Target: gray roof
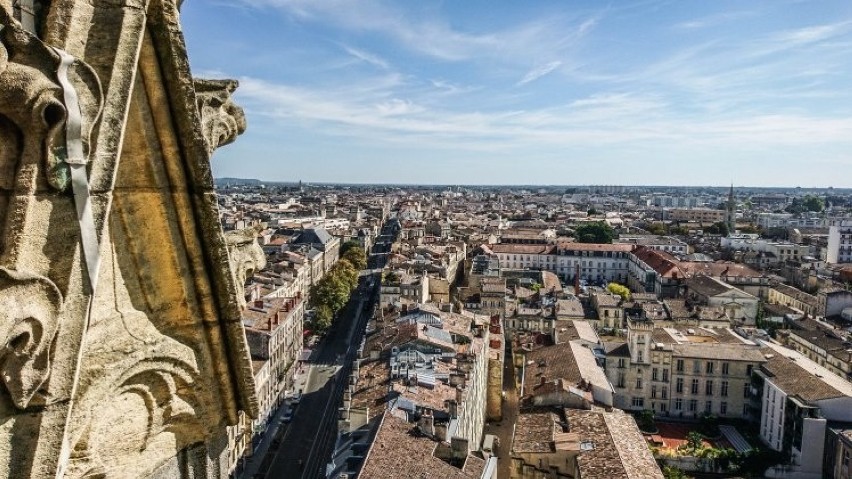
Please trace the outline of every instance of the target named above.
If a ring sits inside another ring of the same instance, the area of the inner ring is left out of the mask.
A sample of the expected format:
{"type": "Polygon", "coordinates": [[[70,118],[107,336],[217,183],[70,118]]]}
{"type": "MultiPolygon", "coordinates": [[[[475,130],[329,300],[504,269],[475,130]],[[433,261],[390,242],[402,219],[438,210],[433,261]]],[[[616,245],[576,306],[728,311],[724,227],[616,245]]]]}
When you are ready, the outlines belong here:
{"type": "Polygon", "coordinates": [[[302,231],[293,242],[297,244],[322,244],[324,245],[331,241],[333,238],[324,228],[310,228],[302,231]]]}

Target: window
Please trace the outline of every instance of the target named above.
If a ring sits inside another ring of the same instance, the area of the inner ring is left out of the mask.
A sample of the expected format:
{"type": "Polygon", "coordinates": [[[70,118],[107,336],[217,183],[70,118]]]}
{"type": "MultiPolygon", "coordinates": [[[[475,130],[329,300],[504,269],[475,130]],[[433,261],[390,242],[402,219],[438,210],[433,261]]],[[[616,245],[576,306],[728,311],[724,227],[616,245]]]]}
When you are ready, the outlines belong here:
{"type": "Polygon", "coordinates": [[[712,401],[707,400],[705,404],[705,413],[712,413],[712,401]]]}
{"type": "Polygon", "coordinates": [[[662,381],[664,382],[668,382],[669,380],[669,370],[667,369],[663,369],[662,372],[662,381]]]}
{"type": "Polygon", "coordinates": [[[698,360],[694,360],[693,363],[693,373],[697,374],[700,373],[701,367],[700,369],[701,362],[698,360]]]}
{"type": "Polygon", "coordinates": [[[676,371],[679,372],[683,372],[684,370],[684,360],[680,359],[679,358],[676,362],[676,371]]]}
{"type": "Polygon", "coordinates": [[[749,377],[752,375],[753,365],[749,364],[748,366],[747,364],[746,376],[749,377]]]}
{"type": "Polygon", "coordinates": [[[641,408],[644,407],[644,398],[640,397],[633,397],[632,400],[632,406],[637,408],[641,408]]]}
{"type": "Polygon", "coordinates": [[[625,376],[624,372],[620,371],[618,372],[617,381],[617,387],[622,388],[626,387],[625,386],[625,376]]]}
{"type": "Polygon", "coordinates": [[[658,368],[653,368],[652,371],[652,381],[658,381],[658,368]]]}
{"type": "Polygon", "coordinates": [[[636,389],[642,389],[643,385],[643,380],[641,376],[636,378],[636,389]]]}
{"type": "Polygon", "coordinates": [[[624,368],[625,366],[625,358],[619,358],[618,361],[618,368],[624,368]]]}
{"type": "Polygon", "coordinates": [[[722,381],[721,384],[721,396],[723,397],[727,397],[728,395],[728,381],[722,381]]]}
{"type": "Polygon", "coordinates": [[[707,380],[705,384],[705,394],[709,396],[714,394],[713,393],[713,381],[711,380],[707,380]]]}
{"type": "Polygon", "coordinates": [[[666,386],[663,386],[661,390],[661,396],[664,400],[668,399],[668,390],[666,386]]]}
{"type": "Polygon", "coordinates": [[[651,388],[651,397],[652,399],[656,399],[657,395],[657,389],[656,385],[652,385],[651,388]]]}
{"type": "Polygon", "coordinates": [[[697,400],[693,399],[688,402],[688,411],[693,412],[695,412],[697,409],[697,400]]]}
{"type": "Polygon", "coordinates": [[[750,385],[749,383],[745,383],[744,386],[744,395],[743,397],[747,398],[749,397],[750,389],[750,385]]]}
{"type": "Polygon", "coordinates": [[[676,392],[678,393],[682,393],[683,391],[683,378],[678,377],[676,380],[676,392]]]}
{"type": "Polygon", "coordinates": [[[711,361],[708,361],[706,364],[706,374],[713,374],[714,372],[715,363],[711,361]]]}
{"type": "Polygon", "coordinates": [[[691,393],[694,394],[698,394],[699,386],[699,380],[697,379],[693,379],[692,382],[691,389],[691,393]]]}
{"type": "Polygon", "coordinates": [[[660,406],[660,411],[664,413],[667,412],[667,404],[665,403],[661,403],[660,406]]]}
{"type": "Polygon", "coordinates": [[[640,349],[637,354],[637,362],[641,363],[644,362],[643,353],[642,349],[641,351],[640,349]]]}
{"type": "Polygon", "coordinates": [[[674,404],[674,409],[677,410],[682,410],[682,399],[680,398],[676,398],[674,404]]]}
{"type": "Polygon", "coordinates": [[[727,414],[727,402],[721,402],[720,405],[720,415],[723,415],[727,414]]]}

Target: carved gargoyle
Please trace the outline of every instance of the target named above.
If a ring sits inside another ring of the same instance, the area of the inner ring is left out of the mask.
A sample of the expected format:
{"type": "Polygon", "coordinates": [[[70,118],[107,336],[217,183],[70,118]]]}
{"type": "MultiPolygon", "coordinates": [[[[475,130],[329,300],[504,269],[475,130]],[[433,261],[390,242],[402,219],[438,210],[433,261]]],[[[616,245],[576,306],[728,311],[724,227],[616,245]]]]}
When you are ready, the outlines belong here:
{"type": "Polygon", "coordinates": [[[62,303],[62,295],[54,284],[48,279],[38,276],[0,268],[0,344],[3,348],[0,352],[0,376],[15,406],[23,410],[31,406],[45,405],[48,396],[40,390],[50,376],[51,360],[51,348],[58,330],[58,318],[62,303]]]}
{"type": "MultiPolygon", "coordinates": [[[[66,161],[65,123],[68,117],[61,88],[56,75],[61,60],[55,51],[21,26],[5,8],[0,7],[0,141],[0,188],[10,189],[21,168],[42,166],[48,185],[63,192],[70,184],[70,171],[66,161]]],[[[68,78],[78,94],[82,117],[82,132],[84,152],[88,157],[89,137],[98,119],[103,101],[100,83],[94,69],[80,61],[75,61],[69,69],[68,78]]]]}
{"type": "Polygon", "coordinates": [[[257,230],[251,229],[236,231],[226,233],[225,237],[229,255],[231,269],[235,277],[239,304],[242,309],[246,304],[245,297],[245,281],[256,272],[262,269],[266,266],[266,257],[264,252],[257,240],[257,230]]]}
{"type": "Polygon", "coordinates": [[[231,96],[238,86],[238,82],[234,80],[219,80],[195,79],[194,83],[196,94],[197,107],[201,118],[201,126],[208,153],[212,155],[216,148],[232,143],[236,138],[246,130],[246,120],[243,110],[233,102],[231,96]]]}

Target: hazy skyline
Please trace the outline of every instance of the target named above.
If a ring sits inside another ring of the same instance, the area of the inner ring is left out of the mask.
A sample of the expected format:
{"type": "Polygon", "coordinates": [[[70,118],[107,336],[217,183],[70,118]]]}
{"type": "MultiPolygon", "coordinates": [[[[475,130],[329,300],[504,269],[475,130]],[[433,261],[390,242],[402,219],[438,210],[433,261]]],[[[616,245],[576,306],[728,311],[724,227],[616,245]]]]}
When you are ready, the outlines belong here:
{"type": "Polygon", "coordinates": [[[213,162],[216,176],[253,177],[266,180],[365,183],[520,184],[643,184],[793,186],[852,187],[852,1],[701,2],[697,1],[588,2],[384,2],[376,0],[245,0],[228,2],[185,2],[182,17],[195,76],[238,78],[242,84],[235,97],[248,116],[249,129],[236,143],[218,151],[213,162]]]}

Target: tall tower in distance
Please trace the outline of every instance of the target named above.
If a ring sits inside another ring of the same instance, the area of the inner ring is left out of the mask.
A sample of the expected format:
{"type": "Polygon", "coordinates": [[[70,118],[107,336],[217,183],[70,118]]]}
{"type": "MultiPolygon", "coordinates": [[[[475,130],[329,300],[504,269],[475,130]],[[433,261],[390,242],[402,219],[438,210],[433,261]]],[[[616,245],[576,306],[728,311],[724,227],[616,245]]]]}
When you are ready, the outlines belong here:
{"type": "Polygon", "coordinates": [[[728,230],[728,234],[731,235],[735,233],[736,229],[736,202],[734,196],[734,188],[732,182],[729,192],[726,208],[726,225],[728,230]]]}

